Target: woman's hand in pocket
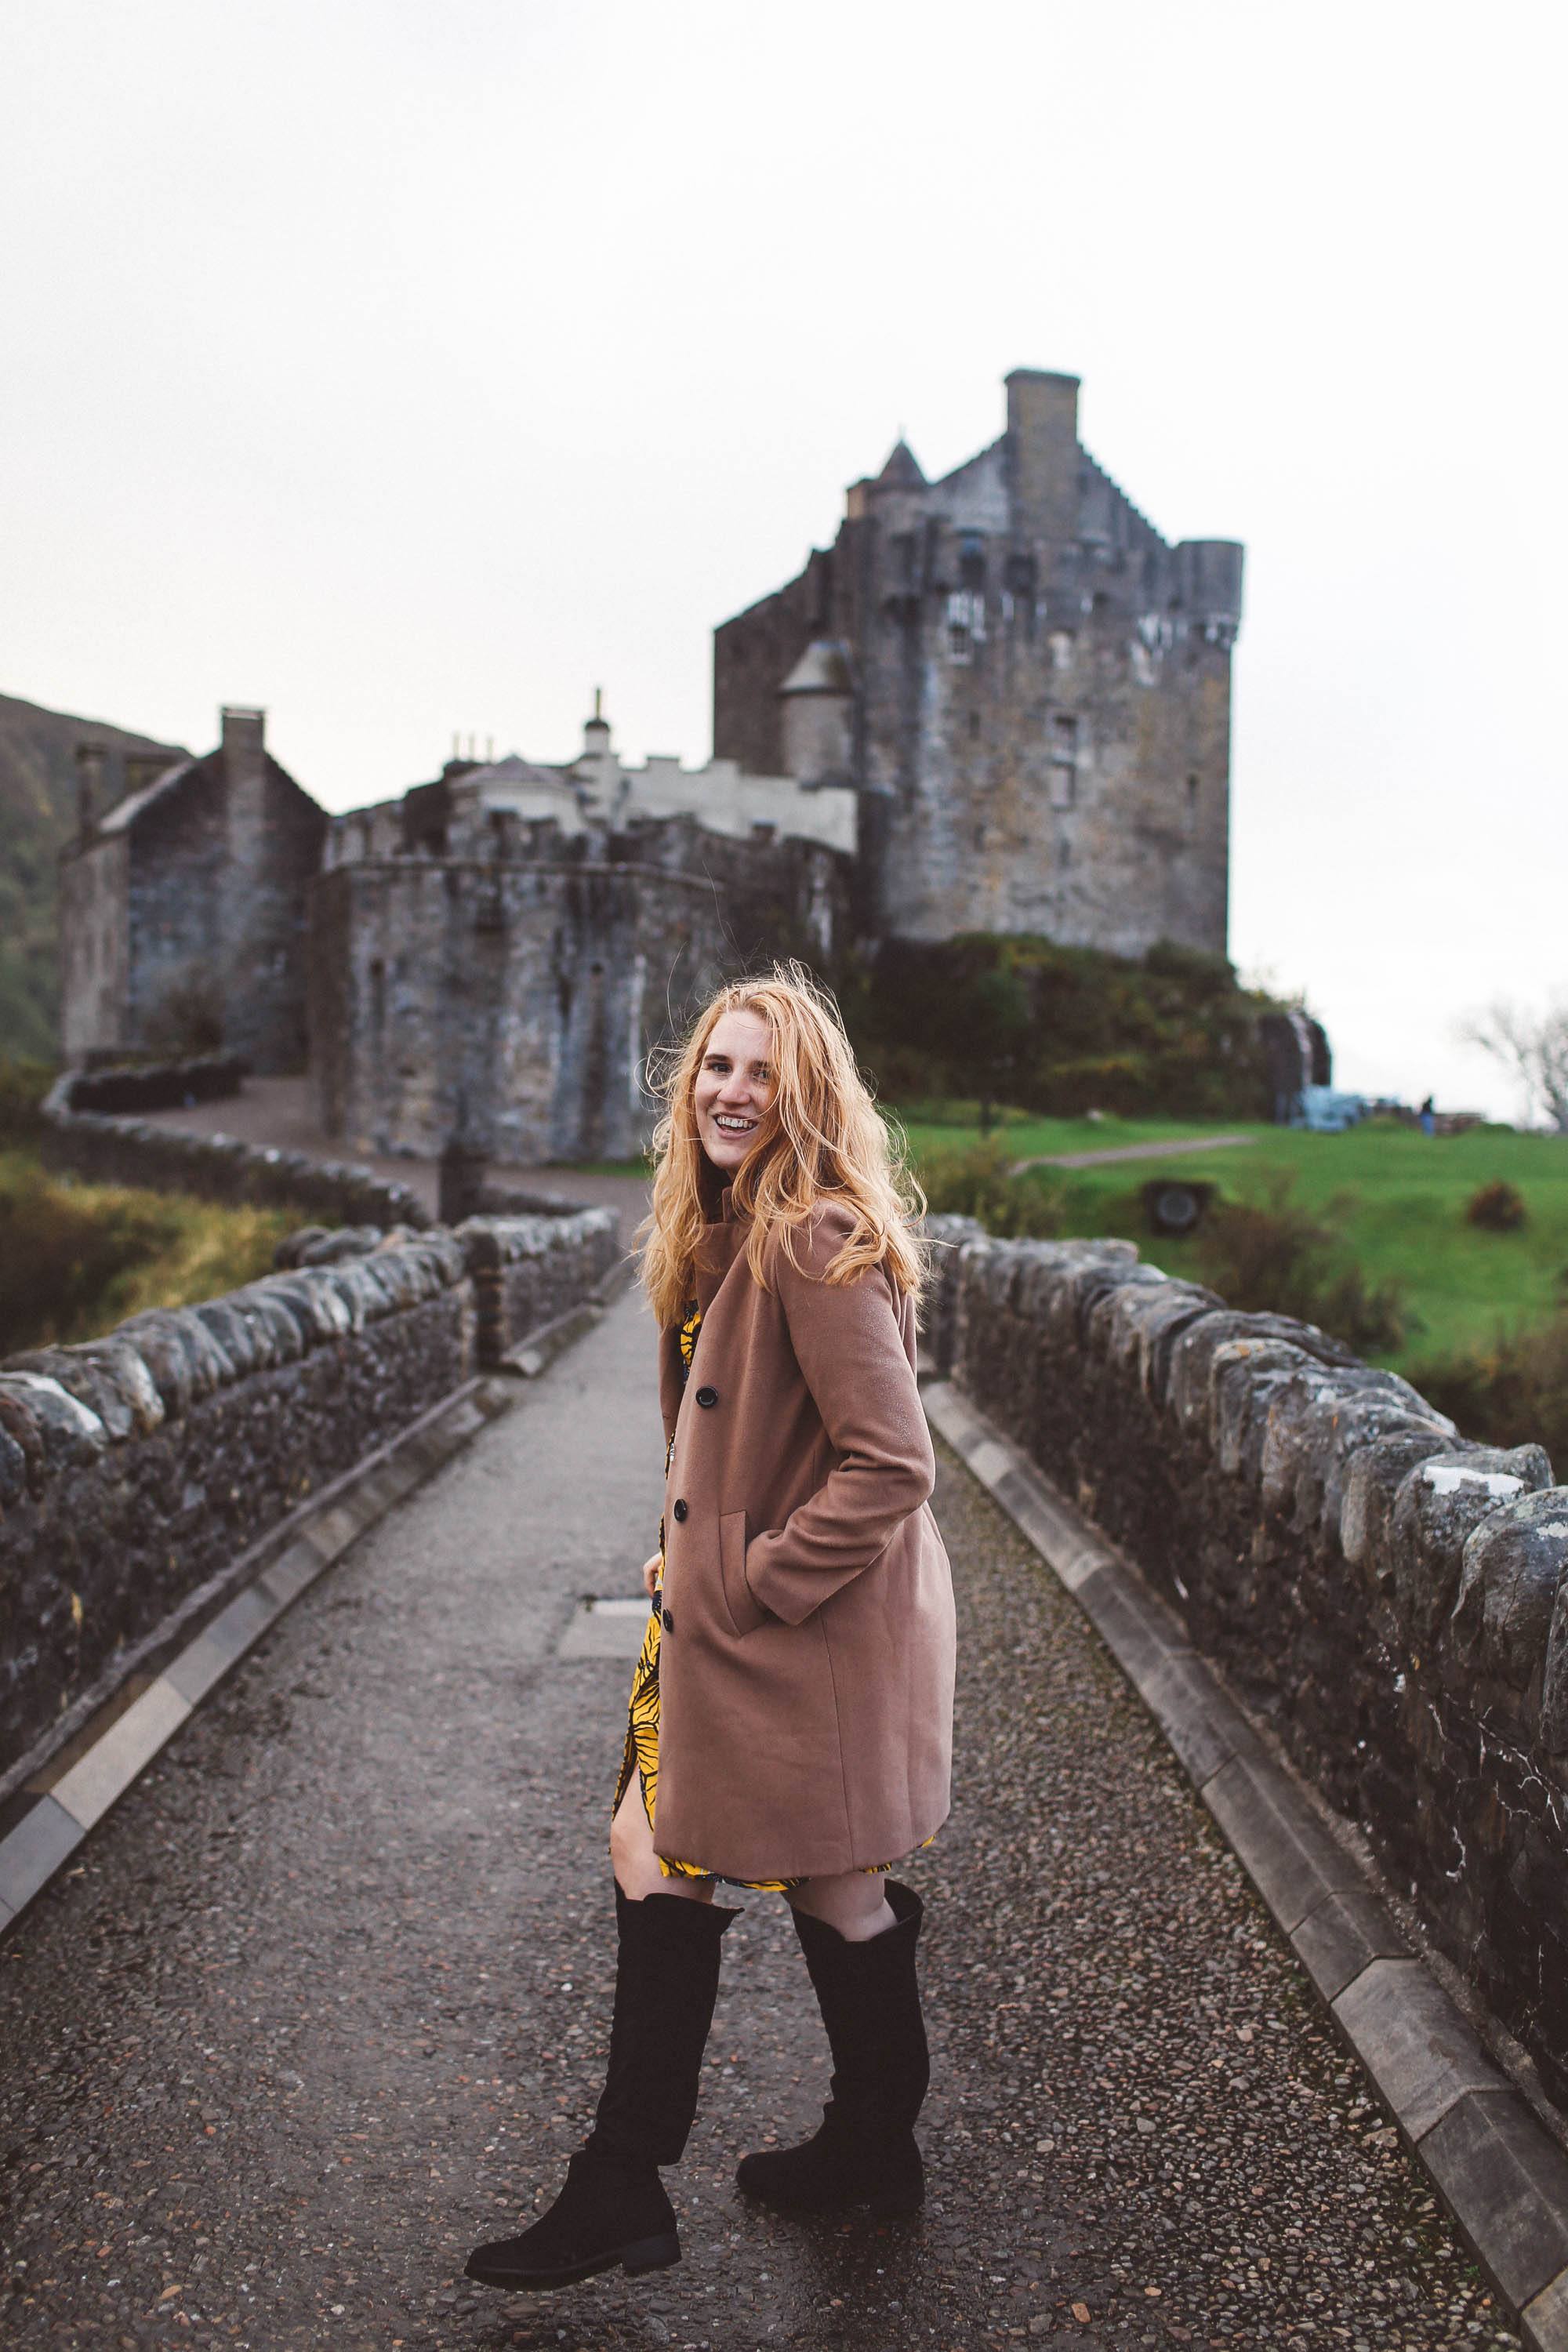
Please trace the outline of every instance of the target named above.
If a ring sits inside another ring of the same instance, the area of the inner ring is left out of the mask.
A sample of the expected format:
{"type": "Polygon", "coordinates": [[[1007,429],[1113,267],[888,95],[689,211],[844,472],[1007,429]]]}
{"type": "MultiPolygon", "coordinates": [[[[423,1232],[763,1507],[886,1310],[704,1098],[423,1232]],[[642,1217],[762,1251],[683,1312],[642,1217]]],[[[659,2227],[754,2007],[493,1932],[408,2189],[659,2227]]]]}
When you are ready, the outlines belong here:
{"type": "Polygon", "coordinates": [[[645,1562],[642,1570],[642,1579],[646,1591],[650,1598],[656,1593],[662,1567],[662,1555],[657,1552],[645,1562]]]}

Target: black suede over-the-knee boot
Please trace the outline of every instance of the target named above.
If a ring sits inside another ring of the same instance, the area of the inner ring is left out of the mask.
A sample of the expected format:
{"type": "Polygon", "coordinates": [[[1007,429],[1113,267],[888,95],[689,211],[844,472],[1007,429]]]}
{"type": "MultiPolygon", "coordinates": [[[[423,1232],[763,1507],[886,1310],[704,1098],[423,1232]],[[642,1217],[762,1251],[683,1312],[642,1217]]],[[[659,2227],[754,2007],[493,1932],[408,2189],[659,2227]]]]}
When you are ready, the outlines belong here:
{"type": "Polygon", "coordinates": [[[897,1924],[865,1941],[849,1941],[826,1923],[796,1908],[793,1916],[826,2030],[834,2064],[823,2124],[810,2140],[794,2148],[748,2154],[738,2167],[737,2186],[763,2202],[806,2210],[828,2211],[865,2204],[880,2216],[913,2211],[924,2199],[923,2162],[912,2128],[930,2081],[929,2053],[916,1979],[915,1950],[924,1909],[917,1892],[889,1880],[884,1888],[897,1924]]]}
{"type": "Polygon", "coordinates": [[[632,1902],[616,1884],[618,1946],[615,2002],[606,2076],[591,2133],[569,2163],[566,2182],[552,2208],[521,2235],[478,2247],[465,2264],[467,2276],[513,2290],[549,2288],[584,2279],[618,2263],[629,2273],[665,2266],[680,2259],[675,2216],[659,2179],[658,2168],[680,2158],[696,2112],[700,2067],[716,1998],[722,1935],[738,1912],[686,1896],[657,1894],[632,1902]]]}

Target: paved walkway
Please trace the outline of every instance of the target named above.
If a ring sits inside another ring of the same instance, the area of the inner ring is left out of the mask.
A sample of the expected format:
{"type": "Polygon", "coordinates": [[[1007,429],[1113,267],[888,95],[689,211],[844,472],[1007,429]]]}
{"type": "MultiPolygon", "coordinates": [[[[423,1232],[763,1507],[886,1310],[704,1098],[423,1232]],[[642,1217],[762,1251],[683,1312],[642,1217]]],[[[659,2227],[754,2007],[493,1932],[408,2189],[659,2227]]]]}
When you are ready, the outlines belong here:
{"type": "Polygon", "coordinates": [[[629,1660],[555,1655],[584,1592],[633,1594],[657,1514],[660,1451],[648,1321],[628,1297],[447,1469],[368,1534],[180,1735],[0,1950],[0,2151],[10,2268],[0,2335],[7,2347],[536,2347],[536,2352],[748,2352],[771,2345],[942,2351],[1059,2336],[1087,2346],[1437,2347],[1513,2345],[1181,1774],[1067,1599],[962,1468],[945,1463],[938,1506],[958,1570],[962,1649],[955,1813],[909,1872],[930,1903],[923,1963],[936,2075],[924,2122],[931,2202],[912,2223],[799,2223],[740,2205],[730,2181],[740,2151],[814,2123],[827,2068],[804,1969],[778,1897],[752,1896],[731,1932],[702,2110],[685,2164],[672,2176],[687,2259],[647,2284],[609,2276],[534,2304],[471,2290],[459,2273],[468,2244],[508,2229],[582,2134],[600,2075],[612,1973],[612,1908],[605,1844],[629,1660]]]}

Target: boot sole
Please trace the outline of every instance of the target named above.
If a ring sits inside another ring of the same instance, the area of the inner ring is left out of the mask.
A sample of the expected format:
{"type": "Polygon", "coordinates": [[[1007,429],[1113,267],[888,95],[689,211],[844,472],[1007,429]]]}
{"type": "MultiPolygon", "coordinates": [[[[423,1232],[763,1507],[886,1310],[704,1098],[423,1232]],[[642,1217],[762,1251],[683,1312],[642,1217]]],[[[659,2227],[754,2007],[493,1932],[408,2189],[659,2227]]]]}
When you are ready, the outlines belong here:
{"type": "Polygon", "coordinates": [[[521,2272],[467,2263],[464,2274],[477,2282],[510,2291],[540,2292],[572,2284],[619,2265],[628,2276],[672,2265],[682,2259],[678,2238],[672,2232],[627,2242],[585,2263],[554,2271],[521,2272]]]}

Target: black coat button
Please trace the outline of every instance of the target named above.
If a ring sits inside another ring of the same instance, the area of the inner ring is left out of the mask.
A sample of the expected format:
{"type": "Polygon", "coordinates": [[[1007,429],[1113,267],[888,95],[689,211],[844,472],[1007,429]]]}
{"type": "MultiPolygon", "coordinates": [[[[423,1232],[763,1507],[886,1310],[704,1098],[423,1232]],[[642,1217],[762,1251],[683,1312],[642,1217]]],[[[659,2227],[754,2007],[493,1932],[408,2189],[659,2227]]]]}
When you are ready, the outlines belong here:
{"type": "Polygon", "coordinates": [[[704,1385],[696,1391],[696,1401],[699,1406],[705,1409],[714,1406],[718,1401],[718,1391],[710,1386],[704,1385]]]}
{"type": "Polygon", "coordinates": [[[673,1505],[673,1516],[677,1522],[684,1522],[688,1516],[688,1506],[684,1498],[678,1498],[673,1505]]]}
{"type": "Polygon", "coordinates": [[[662,1613],[662,1626],[667,1631],[673,1631],[674,1625],[673,1616],[668,1609],[663,1609],[662,1613]]]}

